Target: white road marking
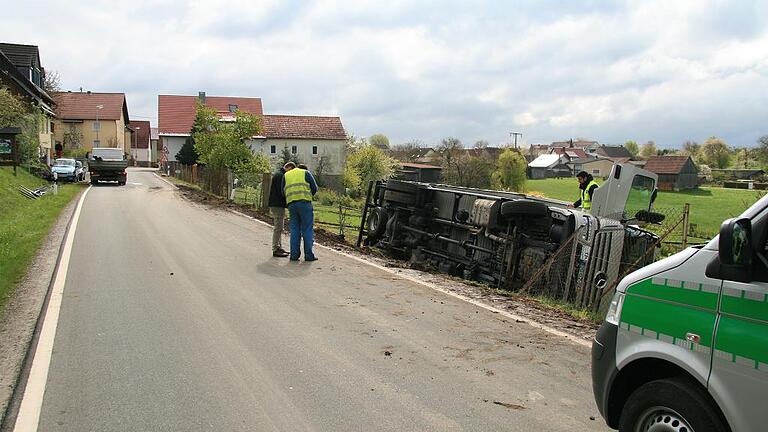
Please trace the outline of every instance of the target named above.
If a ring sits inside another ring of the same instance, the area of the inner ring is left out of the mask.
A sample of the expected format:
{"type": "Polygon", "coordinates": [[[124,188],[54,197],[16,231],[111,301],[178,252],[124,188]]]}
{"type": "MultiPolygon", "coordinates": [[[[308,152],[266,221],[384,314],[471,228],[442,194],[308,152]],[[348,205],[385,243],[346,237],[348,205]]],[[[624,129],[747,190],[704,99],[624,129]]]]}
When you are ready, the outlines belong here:
{"type": "Polygon", "coordinates": [[[172,187],[176,189],[178,189],[176,185],[159,175],[155,172],[154,175],[160,180],[166,183],[172,187]]]}
{"type": "MultiPolygon", "coordinates": [[[[421,280],[417,278],[397,272],[390,268],[384,267],[353,255],[345,253],[324,245],[316,243],[316,245],[346,257],[386,272],[398,277],[421,285],[487,310],[501,315],[518,322],[525,322],[533,327],[564,338],[570,342],[589,348],[592,346],[592,342],[588,341],[546,325],[537,322],[525,317],[510,313],[457,293],[452,292],[429,282],[421,280]]],[[[268,227],[273,227],[268,223],[238,211],[230,209],[228,210],[243,217],[253,220],[268,227]]]]}
{"type": "Polygon", "coordinates": [[[61,259],[58,265],[49,303],[45,315],[38,343],[34,352],[33,361],[13,432],[36,432],[38,427],[51,359],[66,278],[75,234],[81,210],[86,196],[91,188],[90,185],[80,198],[71,222],[62,251],[61,259]]]}

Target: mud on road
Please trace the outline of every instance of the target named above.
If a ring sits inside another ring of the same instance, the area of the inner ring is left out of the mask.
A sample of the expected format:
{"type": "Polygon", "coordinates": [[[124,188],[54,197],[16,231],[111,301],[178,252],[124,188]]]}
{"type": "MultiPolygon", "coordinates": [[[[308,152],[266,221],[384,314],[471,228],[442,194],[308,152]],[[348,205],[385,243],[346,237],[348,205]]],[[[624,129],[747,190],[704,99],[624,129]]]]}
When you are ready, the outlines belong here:
{"type": "MultiPolygon", "coordinates": [[[[408,262],[388,257],[378,249],[365,247],[360,249],[353,247],[338,235],[322,229],[315,229],[315,238],[318,243],[333,249],[391,269],[398,274],[434,285],[452,293],[463,296],[488,306],[514,314],[536,323],[544,325],[568,334],[578,339],[591,341],[600,325],[591,320],[579,318],[543,303],[534,298],[506,291],[497,290],[489,286],[438,273],[412,267],[408,262]]],[[[268,214],[248,205],[240,205],[190,186],[176,183],[181,196],[187,200],[213,209],[233,210],[271,224],[272,220],[268,214]]]]}

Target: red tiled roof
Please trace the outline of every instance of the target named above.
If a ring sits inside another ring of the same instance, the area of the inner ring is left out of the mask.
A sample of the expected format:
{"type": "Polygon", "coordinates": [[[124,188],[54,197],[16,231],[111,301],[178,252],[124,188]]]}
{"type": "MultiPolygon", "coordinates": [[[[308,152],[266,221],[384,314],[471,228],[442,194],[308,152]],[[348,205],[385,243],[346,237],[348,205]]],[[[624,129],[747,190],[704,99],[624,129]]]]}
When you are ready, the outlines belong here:
{"type": "Polygon", "coordinates": [[[129,122],[125,94],[121,93],[66,92],[58,92],[52,94],[56,104],[56,113],[57,117],[63,120],[91,120],[97,118],[107,120],[120,120],[121,114],[125,114],[125,120],[129,122]],[[104,107],[101,109],[97,108],[98,104],[104,107]]]}
{"type": "Polygon", "coordinates": [[[149,148],[150,132],[151,127],[149,121],[131,121],[128,126],[135,131],[136,140],[133,144],[135,148],[139,148],[144,149],[149,148]]]}
{"type": "Polygon", "coordinates": [[[658,174],[676,174],[680,173],[690,156],[654,156],[648,160],[644,167],[645,170],[658,174]]]}
{"type": "MultiPolygon", "coordinates": [[[[158,95],[158,128],[160,134],[189,134],[195,118],[195,101],[199,98],[196,96],[158,95]]],[[[263,115],[262,102],[260,98],[232,97],[205,96],[206,106],[211,107],[221,114],[230,114],[229,105],[236,105],[239,110],[260,116],[263,115]]]]}
{"type": "Polygon", "coordinates": [[[425,164],[411,163],[400,163],[401,167],[406,168],[428,169],[443,169],[441,168],[442,167],[425,164]]]}
{"type": "Polygon", "coordinates": [[[335,139],[339,140],[346,139],[346,133],[339,117],[302,116],[280,115],[264,115],[262,125],[262,134],[268,138],[304,138],[327,139],[335,139]]]}

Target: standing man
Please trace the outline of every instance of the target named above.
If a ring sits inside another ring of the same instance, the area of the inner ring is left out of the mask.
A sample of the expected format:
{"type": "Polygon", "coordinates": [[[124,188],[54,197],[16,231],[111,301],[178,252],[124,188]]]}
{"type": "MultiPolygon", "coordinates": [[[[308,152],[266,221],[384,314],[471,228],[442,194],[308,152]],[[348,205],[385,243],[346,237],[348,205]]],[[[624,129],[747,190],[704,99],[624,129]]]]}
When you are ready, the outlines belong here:
{"type": "Polygon", "coordinates": [[[312,197],[317,193],[317,183],[309,171],[297,168],[293,162],[289,162],[284,165],[285,173],[283,179],[283,189],[290,216],[290,261],[298,261],[301,254],[300,250],[302,237],[304,242],[304,260],[308,262],[318,260],[312,251],[313,241],[313,225],[314,219],[312,203],[312,197]]]}
{"type": "Polygon", "coordinates": [[[282,166],[273,176],[271,182],[268,203],[271,215],[273,219],[273,229],[272,248],[274,257],[286,257],[290,254],[282,248],[282,237],[285,215],[285,210],[287,206],[285,197],[282,190],[283,186],[284,169],[282,166]]]}
{"type": "Polygon", "coordinates": [[[571,206],[576,208],[581,207],[585,212],[590,212],[592,205],[592,198],[594,192],[599,186],[591,174],[584,171],[582,171],[577,174],[577,179],[579,183],[580,195],[580,199],[574,202],[571,206]]]}

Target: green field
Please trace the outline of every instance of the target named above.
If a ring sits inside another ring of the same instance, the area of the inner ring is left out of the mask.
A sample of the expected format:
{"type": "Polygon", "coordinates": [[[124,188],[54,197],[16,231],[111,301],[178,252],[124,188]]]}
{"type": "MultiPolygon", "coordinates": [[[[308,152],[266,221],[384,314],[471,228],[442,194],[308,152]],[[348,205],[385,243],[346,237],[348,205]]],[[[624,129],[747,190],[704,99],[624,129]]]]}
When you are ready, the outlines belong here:
{"type": "MultiPolygon", "coordinates": [[[[728,218],[737,216],[763,196],[764,192],[760,191],[706,187],[702,187],[696,190],[680,192],[666,192],[660,191],[654,206],[663,213],[665,209],[674,208],[682,209],[685,203],[690,203],[690,220],[692,228],[696,235],[708,238],[716,234],[722,221],[728,218]]],[[[528,193],[537,193],[550,198],[572,202],[578,199],[578,184],[576,178],[556,179],[527,180],[526,189],[528,193]]]]}
{"type": "Polygon", "coordinates": [[[4,305],[14,286],[24,275],[43,240],[48,234],[52,225],[64,207],[83,189],[84,185],[65,184],[60,186],[57,196],[51,192],[36,200],[29,199],[18,192],[17,186],[22,185],[33,189],[48,183],[19,168],[17,177],[13,175],[13,169],[8,167],[0,167],[0,228],[0,308],[4,305]]]}

